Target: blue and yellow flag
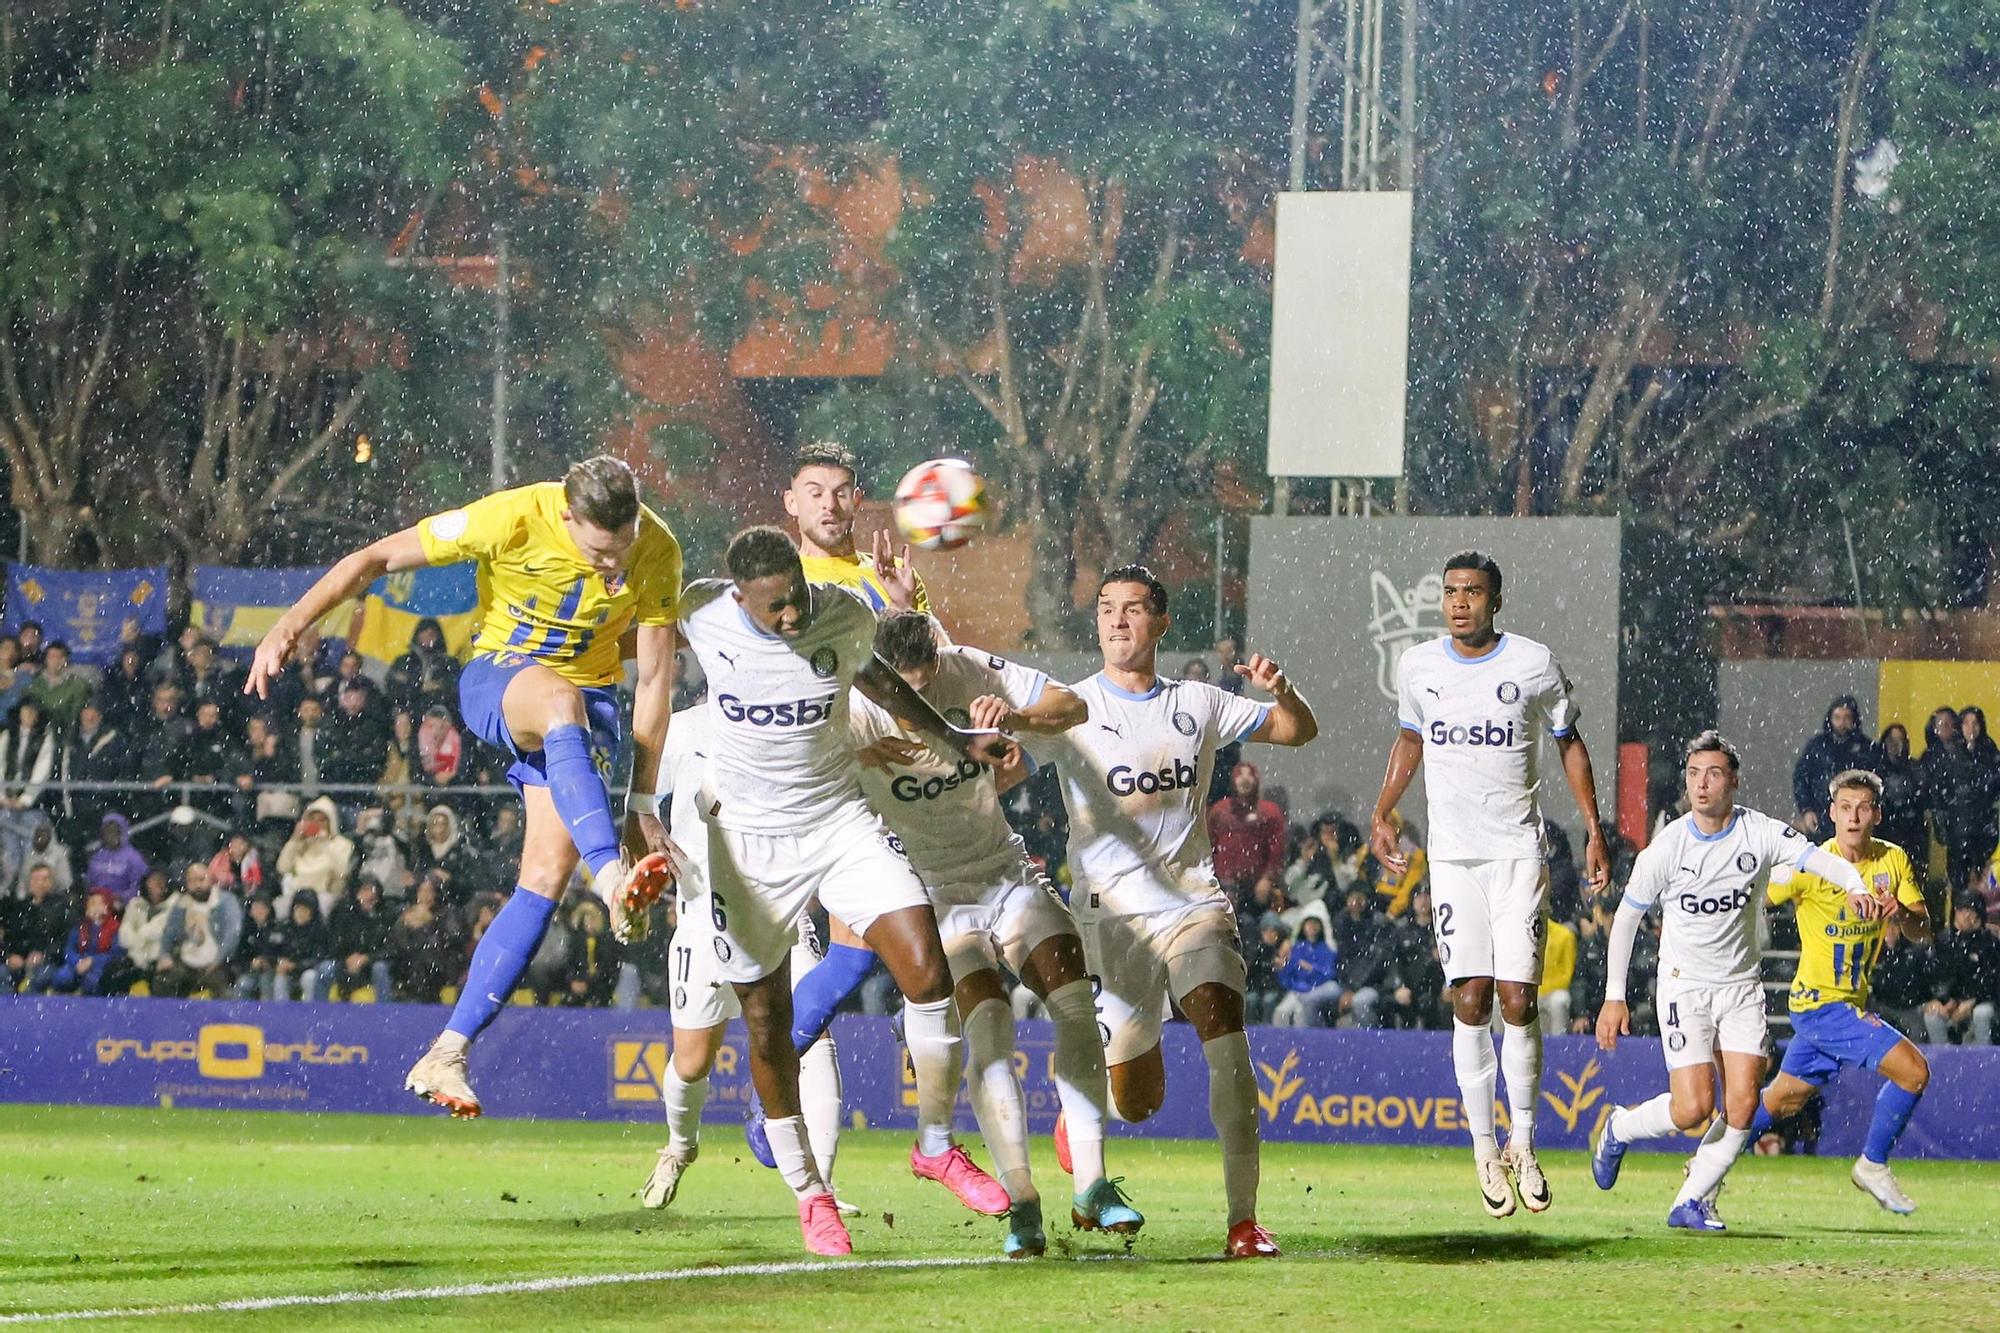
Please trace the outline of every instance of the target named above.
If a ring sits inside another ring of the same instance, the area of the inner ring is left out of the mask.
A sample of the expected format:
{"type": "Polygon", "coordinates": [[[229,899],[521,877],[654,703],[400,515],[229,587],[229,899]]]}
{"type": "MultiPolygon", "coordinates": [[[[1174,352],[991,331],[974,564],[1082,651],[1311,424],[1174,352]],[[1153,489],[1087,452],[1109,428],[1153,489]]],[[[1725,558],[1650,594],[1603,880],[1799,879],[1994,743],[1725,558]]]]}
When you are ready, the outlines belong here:
{"type": "MultiPolygon", "coordinates": [[[[267,569],[197,566],[193,571],[190,617],[226,656],[248,660],[257,644],[278,620],[326,571],[326,567],[267,569]]],[[[350,601],[340,604],[321,619],[319,627],[324,638],[345,640],[357,603],[350,601]]]]}
{"type": "Polygon", "coordinates": [[[364,657],[388,663],[408,652],[411,638],[421,619],[436,618],[442,629],[449,652],[463,660],[478,622],[479,596],[476,564],[470,561],[401,572],[377,580],[366,593],[362,605],[361,626],[354,646],[364,657]]]}
{"type": "Polygon", "coordinates": [[[161,636],[165,631],[168,569],[160,567],[105,571],[71,571],[13,563],[8,569],[5,611],[0,620],[0,630],[12,635],[30,620],[41,625],[45,641],[64,640],[76,662],[101,668],[116,663],[125,624],[132,621],[141,632],[161,636]]]}

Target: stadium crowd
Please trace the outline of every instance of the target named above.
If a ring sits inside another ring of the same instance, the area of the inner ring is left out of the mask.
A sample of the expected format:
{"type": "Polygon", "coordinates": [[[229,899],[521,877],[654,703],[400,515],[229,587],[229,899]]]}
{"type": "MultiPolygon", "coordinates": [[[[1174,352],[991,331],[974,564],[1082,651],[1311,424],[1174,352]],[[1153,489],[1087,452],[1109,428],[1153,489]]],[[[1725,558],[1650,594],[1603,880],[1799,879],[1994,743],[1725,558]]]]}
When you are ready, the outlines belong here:
{"type": "MultiPolygon", "coordinates": [[[[0,983],[7,991],[436,1002],[456,991],[470,954],[513,886],[521,843],[521,805],[505,788],[502,756],[465,732],[456,713],[458,667],[436,622],[424,621],[379,681],[357,654],[312,641],[267,700],[244,696],[238,672],[196,626],[161,646],[129,634],[115,666],[92,673],[30,623],[0,650],[0,983]]],[[[1421,830],[1399,822],[1407,869],[1397,874],[1376,861],[1358,824],[1341,812],[1301,813],[1232,748],[1219,756],[1207,814],[1217,873],[1234,902],[1249,974],[1249,1019],[1259,1024],[1449,1029],[1450,1010],[1435,944],[1421,830]]],[[[1794,765],[1795,825],[1815,838],[1827,837],[1826,781],[1844,768],[1871,768],[1885,781],[1882,837],[1906,847],[1922,874],[1940,848],[1935,900],[1943,915],[1936,944],[1918,947],[1890,932],[1873,991],[1882,1015],[1919,1041],[1991,1042],[2000,1001],[2000,757],[1979,708],[1939,708],[1926,723],[1923,756],[1912,760],[1907,729],[1897,722],[1869,740],[1855,699],[1837,698],[1794,765]]],[[[562,1006],[664,1004],[674,912],[663,903],[646,942],[621,949],[598,901],[577,881],[528,971],[523,999],[562,1006]]],[[[1564,828],[1550,824],[1550,928],[1541,1006],[1546,1031],[1590,1031],[1603,996],[1610,921],[1636,850],[1615,838],[1612,887],[1594,899],[1586,892],[1564,828]]],[[[1060,886],[1067,883],[1062,805],[1045,773],[1008,796],[1008,814],[1030,851],[1060,886]]],[[[1770,980],[1782,984],[1797,931],[1784,907],[1767,914],[1770,980]]],[[[1233,642],[1185,673],[1241,690],[1233,642]]],[[[1635,952],[1633,995],[1650,995],[1658,935],[1643,931],[1635,952]]],[[[894,988],[879,974],[859,994],[866,1010],[891,1012],[894,988]]],[[[1645,1001],[1635,1001],[1634,1030],[1654,1031],[1645,1001]]],[[[1032,993],[1019,987],[1017,1010],[1034,1012],[1032,993]]]]}

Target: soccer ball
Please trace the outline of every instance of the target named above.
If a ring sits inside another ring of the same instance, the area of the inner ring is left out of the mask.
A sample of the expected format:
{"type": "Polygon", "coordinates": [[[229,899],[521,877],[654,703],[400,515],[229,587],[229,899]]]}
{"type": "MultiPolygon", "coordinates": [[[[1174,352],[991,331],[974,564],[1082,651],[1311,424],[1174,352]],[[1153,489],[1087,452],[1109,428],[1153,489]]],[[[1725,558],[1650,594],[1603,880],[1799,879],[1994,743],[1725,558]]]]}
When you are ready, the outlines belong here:
{"type": "Polygon", "coordinates": [[[893,510],[895,521],[904,538],[923,550],[952,550],[966,545],[984,526],[986,519],[985,483],[976,471],[962,459],[942,458],[925,462],[908,471],[894,490],[893,510]]]}

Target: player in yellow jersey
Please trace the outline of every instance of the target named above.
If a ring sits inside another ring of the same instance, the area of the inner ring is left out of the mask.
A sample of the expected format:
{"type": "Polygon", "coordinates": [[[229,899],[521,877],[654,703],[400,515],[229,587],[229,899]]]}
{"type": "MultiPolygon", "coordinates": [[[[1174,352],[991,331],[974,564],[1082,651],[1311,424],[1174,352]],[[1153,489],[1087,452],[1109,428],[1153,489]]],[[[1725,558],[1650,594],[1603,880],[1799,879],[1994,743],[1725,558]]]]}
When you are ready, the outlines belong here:
{"type": "Polygon", "coordinates": [[[1863,1151],[1852,1169],[1851,1180],[1889,1211],[1907,1215],[1917,1207],[1899,1188],[1887,1160],[1927,1086],[1930,1067],[1917,1046],[1865,1008],[1872,969],[1882,950],[1883,923],[1892,919],[1914,944],[1928,943],[1933,929],[1907,854],[1899,846],[1872,837],[1881,816],[1882,780],[1874,773],[1857,769],[1840,773],[1829,783],[1834,837],[1822,846],[1855,866],[1882,912],[1864,921],[1847,910],[1846,894],[1816,875],[1800,872],[1784,883],[1774,877],[1767,893],[1772,903],[1795,901],[1801,944],[1800,964],[1788,999],[1795,1032],[1778,1075],[1765,1090],[1753,1127],[1753,1139],[1803,1108],[1814,1089],[1825,1085],[1842,1067],[1857,1066],[1878,1071],[1887,1081],[1879,1093],[1863,1151]]]}
{"type": "Polygon", "coordinates": [[[467,560],[477,562],[481,608],[471,658],[460,676],[460,710],[470,731],[514,757],[507,778],[522,794],[526,817],[518,887],[481,938],[446,1030],[405,1080],[409,1090],[466,1118],[482,1111],[466,1077],[466,1049],[503,1007],[542,939],[564,888],[581,858],[621,940],[644,935],[647,908],[671,882],[668,841],[653,794],[670,710],[682,561],[678,543],[660,518],[640,504],[633,472],[618,459],[600,455],[573,465],[563,479],[499,492],[378,540],[338,561],[260,642],[244,689],[261,697],[292,653],[302,630],[388,573],[467,560]],[[639,676],[633,716],[634,758],[623,851],[606,784],[620,736],[616,685],[623,673],[620,640],[634,627],[639,676]]]}

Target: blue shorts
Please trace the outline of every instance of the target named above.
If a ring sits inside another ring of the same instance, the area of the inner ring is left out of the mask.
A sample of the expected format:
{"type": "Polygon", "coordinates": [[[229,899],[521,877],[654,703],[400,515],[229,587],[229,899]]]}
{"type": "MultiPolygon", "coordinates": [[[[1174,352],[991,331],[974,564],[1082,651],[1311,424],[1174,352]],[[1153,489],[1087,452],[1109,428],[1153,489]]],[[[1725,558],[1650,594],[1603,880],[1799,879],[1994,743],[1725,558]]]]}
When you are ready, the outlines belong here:
{"type": "MultiPolygon", "coordinates": [[[[460,672],[460,709],[466,725],[481,740],[499,747],[515,758],[505,777],[518,790],[526,786],[547,787],[545,752],[521,750],[507,729],[501,702],[511,680],[527,667],[539,663],[525,654],[501,653],[476,655],[460,672]]],[[[608,784],[620,739],[619,706],[614,686],[589,686],[580,688],[588,721],[592,760],[608,784]]]]}
{"type": "Polygon", "coordinates": [[[1793,1014],[1794,1035],[1782,1062],[1781,1071],[1814,1086],[1824,1086],[1841,1068],[1858,1066],[1873,1071],[1884,1057],[1905,1039],[1901,1033],[1873,1013],[1863,1013],[1850,1004],[1838,1002],[1793,1014]]]}

